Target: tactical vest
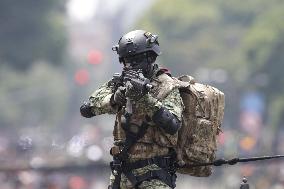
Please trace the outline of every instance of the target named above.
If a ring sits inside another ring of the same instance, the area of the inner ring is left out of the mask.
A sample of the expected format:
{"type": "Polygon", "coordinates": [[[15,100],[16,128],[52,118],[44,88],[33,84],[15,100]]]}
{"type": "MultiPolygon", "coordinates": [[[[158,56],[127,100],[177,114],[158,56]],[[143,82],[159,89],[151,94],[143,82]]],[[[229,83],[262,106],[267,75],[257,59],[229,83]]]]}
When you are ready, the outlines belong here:
{"type": "MultiPolygon", "coordinates": [[[[177,161],[180,166],[186,165],[190,166],[186,168],[178,168],[177,172],[194,176],[202,177],[211,175],[212,171],[212,166],[198,167],[189,167],[194,164],[211,162],[215,159],[215,155],[217,148],[217,137],[219,133],[224,114],[225,98],[224,93],[214,87],[197,83],[194,80],[191,76],[183,76],[178,79],[170,77],[166,73],[159,76],[151,83],[154,87],[150,94],[160,100],[164,99],[172,90],[178,88],[180,92],[181,97],[184,104],[184,108],[182,116],[182,126],[178,133],[174,135],[167,134],[157,126],[152,125],[147,130],[145,134],[131,149],[129,153],[130,160],[134,160],[145,159],[169,154],[169,148],[174,148],[177,155],[177,161]]],[[[110,152],[114,155],[120,151],[120,145],[125,139],[125,133],[121,126],[121,121],[123,113],[123,110],[117,114],[115,127],[113,132],[115,145],[110,152]]],[[[141,121],[146,115],[133,108],[133,122],[141,123],[141,121]]]]}
{"type": "MultiPolygon", "coordinates": [[[[130,149],[129,154],[130,159],[134,161],[136,160],[149,158],[166,155],[169,153],[169,147],[175,148],[177,145],[178,134],[172,135],[167,134],[160,128],[156,126],[151,122],[144,136],[130,149]]],[[[172,78],[166,74],[162,74],[152,80],[151,84],[154,86],[150,93],[151,95],[159,100],[163,100],[172,90],[178,88],[179,84],[172,78]]],[[[119,144],[122,144],[125,139],[125,133],[121,125],[121,121],[124,114],[124,109],[117,113],[115,125],[113,133],[115,144],[111,150],[111,154],[114,155],[118,153],[121,148],[119,144]]],[[[131,118],[131,122],[139,125],[144,118],[145,118],[146,114],[135,108],[135,103],[133,106],[133,113],[131,118]]]]}

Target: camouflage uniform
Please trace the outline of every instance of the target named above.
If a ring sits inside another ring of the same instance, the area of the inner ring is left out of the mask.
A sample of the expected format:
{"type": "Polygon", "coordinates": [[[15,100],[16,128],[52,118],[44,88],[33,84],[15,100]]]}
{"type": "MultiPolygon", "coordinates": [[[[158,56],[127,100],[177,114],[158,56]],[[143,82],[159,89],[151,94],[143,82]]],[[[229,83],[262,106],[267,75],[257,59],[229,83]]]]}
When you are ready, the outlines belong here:
{"type": "MultiPolygon", "coordinates": [[[[168,185],[159,180],[155,179],[152,180],[148,181],[146,181],[142,182],[139,186],[140,189],[171,189],[168,185]]],[[[150,170],[159,170],[160,168],[156,165],[152,165],[141,168],[133,170],[133,173],[136,175],[140,175],[145,173],[150,170]]],[[[122,174],[121,179],[120,185],[121,189],[133,189],[132,183],[128,180],[124,174],[122,174]]],[[[113,174],[111,174],[110,179],[110,184],[111,186],[114,181],[114,177],[113,174]]]]}
{"type": "MultiPolygon", "coordinates": [[[[172,78],[167,74],[163,73],[151,79],[151,84],[154,86],[149,93],[145,95],[139,100],[133,103],[133,114],[130,121],[139,125],[141,124],[146,115],[150,117],[158,110],[162,107],[166,108],[180,120],[182,115],[183,103],[179,93],[178,85],[173,78],[172,78]]],[[[145,159],[169,154],[169,149],[174,148],[177,144],[177,134],[171,135],[166,133],[152,122],[151,121],[147,130],[144,136],[137,141],[132,147],[129,152],[129,158],[131,162],[135,162],[137,160],[145,159]]],[[[89,99],[91,106],[91,111],[96,115],[108,113],[109,114],[116,114],[116,122],[113,133],[114,137],[114,145],[111,150],[111,154],[114,155],[118,153],[121,148],[118,144],[125,139],[125,132],[121,126],[121,120],[125,110],[124,108],[118,111],[116,107],[111,106],[110,101],[113,94],[112,86],[106,83],[93,93],[89,99]]],[[[149,181],[145,181],[140,184],[138,188],[171,188],[162,181],[155,179],[149,181]]],[[[135,175],[139,175],[150,170],[160,169],[157,165],[154,164],[134,170],[132,170],[135,175]]],[[[122,173],[121,180],[121,188],[133,188],[133,187],[126,177],[122,173]]],[[[115,178],[111,175],[111,182],[115,178]]]]}

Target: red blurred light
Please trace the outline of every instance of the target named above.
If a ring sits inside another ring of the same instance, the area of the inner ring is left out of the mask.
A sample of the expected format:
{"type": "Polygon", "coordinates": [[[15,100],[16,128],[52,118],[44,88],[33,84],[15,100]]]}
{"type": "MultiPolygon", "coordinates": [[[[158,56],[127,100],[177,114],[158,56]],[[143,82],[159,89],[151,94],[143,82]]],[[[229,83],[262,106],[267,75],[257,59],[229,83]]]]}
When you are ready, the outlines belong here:
{"type": "Polygon", "coordinates": [[[101,52],[101,51],[96,50],[92,50],[90,51],[89,52],[87,58],[88,59],[88,63],[91,64],[95,65],[100,64],[103,58],[103,56],[101,52]]]}
{"type": "Polygon", "coordinates": [[[86,183],[86,182],[83,177],[77,176],[72,176],[69,181],[69,185],[70,189],[85,189],[87,184],[86,183]]]}
{"type": "Polygon", "coordinates": [[[226,137],[227,133],[225,132],[221,132],[218,136],[217,138],[220,145],[224,145],[226,140],[226,137]]]}
{"type": "Polygon", "coordinates": [[[75,82],[80,85],[84,85],[87,84],[90,78],[89,76],[89,72],[85,69],[82,69],[78,70],[75,74],[75,82]]]}

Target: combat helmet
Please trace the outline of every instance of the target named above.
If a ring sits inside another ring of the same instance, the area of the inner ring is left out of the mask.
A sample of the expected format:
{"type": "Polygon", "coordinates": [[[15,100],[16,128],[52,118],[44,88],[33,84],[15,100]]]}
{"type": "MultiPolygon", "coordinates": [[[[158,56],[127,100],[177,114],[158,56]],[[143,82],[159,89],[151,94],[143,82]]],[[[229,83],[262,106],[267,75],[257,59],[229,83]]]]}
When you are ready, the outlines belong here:
{"type": "Polygon", "coordinates": [[[119,60],[121,63],[124,62],[124,58],[130,58],[135,56],[136,55],[142,54],[145,52],[152,52],[155,56],[159,56],[161,53],[158,40],[158,36],[154,35],[149,32],[142,30],[134,30],[122,36],[119,41],[117,45],[113,46],[112,50],[117,52],[119,56],[119,60]]]}

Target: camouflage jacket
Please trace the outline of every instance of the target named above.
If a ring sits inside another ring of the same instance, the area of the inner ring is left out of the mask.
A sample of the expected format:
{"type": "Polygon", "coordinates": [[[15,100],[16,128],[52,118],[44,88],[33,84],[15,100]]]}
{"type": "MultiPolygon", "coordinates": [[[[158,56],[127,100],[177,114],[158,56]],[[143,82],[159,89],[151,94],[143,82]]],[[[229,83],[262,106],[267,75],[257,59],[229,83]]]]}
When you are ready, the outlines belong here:
{"type": "MultiPolygon", "coordinates": [[[[147,114],[150,118],[159,109],[162,107],[166,108],[180,120],[182,115],[183,107],[183,103],[179,93],[178,84],[175,79],[164,73],[155,77],[151,80],[151,84],[154,86],[152,90],[139,100],[133,103],[133,114],[130,121],[139,125],[144,119],[147,114]]],[[[177,134],[173,135],[166,134],[162,129],[157,126],[151,121],[150,124],[145,134],[131,149],[129,153],[130,159],[134,160],[149,158],[157,156],[165,155],[169,153],[169,147],[175,147],[177,143],[177,134]]],[[[124,114],[125,109],[123,108],[119,111],[112,107],[110,103],[111,96],[113,95],[111,86],[105,83],[90,96],[89,100],[91,104],[92,110],[95,115],[106,114],[104,113],[112,114],[116,114],[116,120],[113,132],[114,140],[114,145],[111,150],[112,155],[117,154],[120,149],[119,143],[123,142],[125,139],[125,135],[124,131],[121,127],[121,119],[124,114]]]]}

